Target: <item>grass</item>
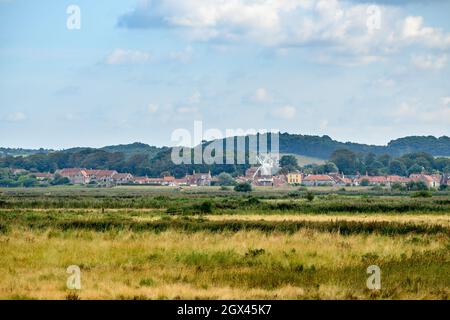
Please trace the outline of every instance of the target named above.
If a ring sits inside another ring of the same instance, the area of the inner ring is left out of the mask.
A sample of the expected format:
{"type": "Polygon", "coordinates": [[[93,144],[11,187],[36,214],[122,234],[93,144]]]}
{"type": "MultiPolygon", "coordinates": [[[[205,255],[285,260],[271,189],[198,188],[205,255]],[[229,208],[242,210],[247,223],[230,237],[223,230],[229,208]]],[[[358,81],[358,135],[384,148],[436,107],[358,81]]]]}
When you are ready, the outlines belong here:
{"type": "Polygon", "coordinates": [[[400,196],[387,196],[383,193],[369,197],[329,194],[318,195],[311,203],[299,198],[286,197],[287,193],[253,193],[253,198],[226,192],[226,196],[217,195],[215,189],[208,193],[185,193],[171,190],[121,189],[78,189],[73,187],[56,189],[48,196],[40,190],[9,191],[0,195],[3,206],[0,213],[0,299],[319,299],[450,299],[450,201],[443,195],[420,199],[400,196]],[[367,266],[378,264],[382,273],[382,289],[374,292],[366,288],[367,266]],[[68,265],[78,265],[81,270],[82,290],[76,291],[66,289],[68,265]],[[186,209],[167,214],[167,209],[177,207],[186,209]],[[286,209],[280,209],[279,204],[293,205],[286,209]]]}

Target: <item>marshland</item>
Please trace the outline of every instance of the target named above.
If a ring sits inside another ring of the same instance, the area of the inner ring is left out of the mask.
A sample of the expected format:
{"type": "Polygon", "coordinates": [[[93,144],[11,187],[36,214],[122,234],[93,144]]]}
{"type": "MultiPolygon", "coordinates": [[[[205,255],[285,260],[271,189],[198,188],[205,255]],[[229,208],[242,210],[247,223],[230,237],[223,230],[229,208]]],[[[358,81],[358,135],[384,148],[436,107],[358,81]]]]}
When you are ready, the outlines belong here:
{"type": "Polygon", "coordinates": [[[387,299],[450,299],[450,194],[445,192],[435,192],[424,198],[413,193],[359,188],[335,189],[331,188],[285,189],[259,188],[247,194],[212,187],[206,188],[117,187],[112,188],[52,187],[53,188],[0,189],[0,299],[387,299]],[[367,268],[372,264],[381,268],[381,290],[367,289],[367,268]],[[71,265],[79,266],[81,273],[81,290],[68,289],[66,268],[71,265]]]}

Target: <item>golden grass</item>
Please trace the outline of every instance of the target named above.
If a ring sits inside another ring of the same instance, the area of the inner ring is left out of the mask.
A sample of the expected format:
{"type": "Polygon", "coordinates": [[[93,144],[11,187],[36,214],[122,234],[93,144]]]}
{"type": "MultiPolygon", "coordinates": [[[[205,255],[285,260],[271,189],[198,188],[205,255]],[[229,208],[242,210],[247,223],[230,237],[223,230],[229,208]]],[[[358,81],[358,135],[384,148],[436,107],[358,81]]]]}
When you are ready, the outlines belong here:
{"type": "MultiPolygon", "coordinates": [[[[376,221],[377,222],[393,222],[406,223],[427,224],[447,226],[450,226],[450,214],[436,214],[434,215],[413,213],[415,214],[393,214],[389,215],[385,214],[372,214],[368,215],[360,214],[356,215],[352,214],[316,215],[308,214],[282,214],[260,215],[256,214],[248,215],[224,215],[209,215],[204,217],[210,220],[215,221],[232,220],[240,220],[255,221],[259,220],[272,221],[316,221],[320,222],[331,221],[347,221],[370,222],[376,221]]],[[[146,217],[140,217],[144,219],[146,217]]]]}
{"type": "MultiPolygon", "coordinates": [[[[359,235],[344,236],[334,233],[325,233],[309,230],[302,230],[294,234],[276,233],[268,234],[255,231],[243,231],[235,233],[212,233],[204,232],[188,233],[169,231],[160,233],[121,231],[111,232],[77,231],[63,232],[50,229],[38,232],[20,229],[14,229],[0,237],[0,298],[64,299],[70,291],[66,287],[66,268],[71,264],[80,265],[82,272],[82,290],[76,293],[83,299],[119,299],[123,298],[180,299],[206,298],[213,299],[292,299],[315,298],[329,299],[342,298],[370,298],[372,294],[365,289],[365,268],[375,260],[388,269],[391,262],[431,252],[441,252],[449,246],[448,238],[441,235],[403,236],[359,235]],[[303,279],[283,280],[273,287],[265,287],[264,283],[287,273],[282,271],[301,264],[305,270],[323,270],[331,279],[324,278],[320,285],[303,279]],[[265,253],[255,258],[246,258],[246,254],[253,249],[264,249],[265,253]],[[343,281],[333,278],[333,273],[342,275],[343,281]],[[264,279],[252,279],[259,275],[264,279]],[[279,275],[272,270],[281,270],[279,275]]],[[[392,279],[386,273],[386,293],[395,292],[397,298],[449,298],[449,283],[432,276],[421,275],[422,287],[417,290],[401,290],[402,280],[416,279],[405,264],[403,274],[392,268],[392,279]],[[441,287],[435,287],[438,281],[441,287]]],[[[449,272],[449,267],[441,272],[449,272]]]]}

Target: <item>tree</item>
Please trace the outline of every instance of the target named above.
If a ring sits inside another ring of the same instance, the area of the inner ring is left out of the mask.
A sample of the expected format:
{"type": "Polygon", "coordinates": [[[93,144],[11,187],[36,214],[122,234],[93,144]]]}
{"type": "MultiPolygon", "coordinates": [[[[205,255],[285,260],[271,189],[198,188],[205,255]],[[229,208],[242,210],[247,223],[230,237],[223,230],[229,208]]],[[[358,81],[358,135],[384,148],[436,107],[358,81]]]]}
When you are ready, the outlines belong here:
{"type": "Polygon", "coordinates": [[[218,175],[218,185],[221,186],[232,186],[236,185],[236,182],[230,174],[225,172],[223,172],[218,175]]]}
{"type": "Polygon", "coordinates": [[[406,167],[401,161],[397,160],[394,160],[390,162],[389,167],[389,173],[393,175],[397,175],[402,176],[406,175],[407,172],[406,167]]]}
{"type": "Polygon", "coordinates": [[[250,192],[252,191],[252,187],[250,183],[246,182],[242,182],[244,183],[240,183],[235,186],[234,189],[237,192],[250,192]]]}
{"type": "Polygon", "coordinates": [[[388,154],[382,154],[384,155],[380,155],[377,159],[377,161],[381,162],[384,165],[382,166],[388,167],[390,163],[391,159],[391,156],[388,154]]]}
{"type": "Polygon", "coordinates": [[[356,154],[351,151],[347,149],[338,149],[332,153],[330,160],[332,162],[338,167],[339,171],[343,172],[345,174],[355,174],[356,172],[357,160],[356,154]]]}
{"type": "Polygon", "coordinates": [[[367,154],[366,155],[364,159],[364,164],[365,162],[366,166],[370,166],[372,163],[376,161],[376,155],[374,153],[370,152],[367,154]]]}
{"type": "Polygon", "coordinates": [[[339,171],[339,170],[335,163],[328,161],[323,165],[324,169],[324,173],[335,173],[339,171]]]}
{"type": "Polygon", "coordinates": [[[296,157],[292,155],[285,155],[283,156],[282,156],[279,162],[279,164],[283,172],[291,172],[299,169],[299,167],[298,162],[296,157]]]}
{"type": "Polygon", "coordinates": [[[367,179],[362,179],[360,185],[363,186],[369,186],[370,184],[369,180],[367,179]]]}
{"type": "Polygon", "coordinates": [[[408,175],[414,174],[418,174],[423,172],[424,171],[424,167],[421,166],[417,164],[415,164],[411,166],[408,170],[408,175]]]}
{"type": "Polygon", "coordinates": [[[381,162],[375,160],[367,166],[367,171],[369,174],[370,175],[379,175],[383,173],[384,166],[383,165],[381,162]]]}
{"type": "Polygon", "coordinates": [[[70,180],[66,177],[64,177],[60,176],[62,175],[56,174],[50,184],[55,185],[65,185],[70,184],[70,180]]]}

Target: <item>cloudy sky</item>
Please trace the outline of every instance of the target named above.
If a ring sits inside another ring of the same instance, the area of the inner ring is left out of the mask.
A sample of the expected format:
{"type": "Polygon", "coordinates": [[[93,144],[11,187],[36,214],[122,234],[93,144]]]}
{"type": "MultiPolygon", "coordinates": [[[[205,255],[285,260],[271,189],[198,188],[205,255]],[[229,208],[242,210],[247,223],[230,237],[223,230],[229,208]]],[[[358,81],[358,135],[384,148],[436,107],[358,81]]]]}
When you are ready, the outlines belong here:
{"type": "Polygon", "coordinates": [[[171,132],[178,128],[193,130],[193,120],[201,120],[205,129],[276,129],[293,133],[327,135],[339,140],[379,144],[407,135],[450,135],[450,1],[396,1],[397,5],[389,5],[389,1],[277,0],[124,0],[120,1],[98,0],[53,1],[0,0],[0,146],[65,148],[76,146],[98,146],[139,141],[155,145],[171,145],[171,132]],[[76,12],[66,9],[75,4],[80,10],[80,29],[77,29],[76,12]]]}

